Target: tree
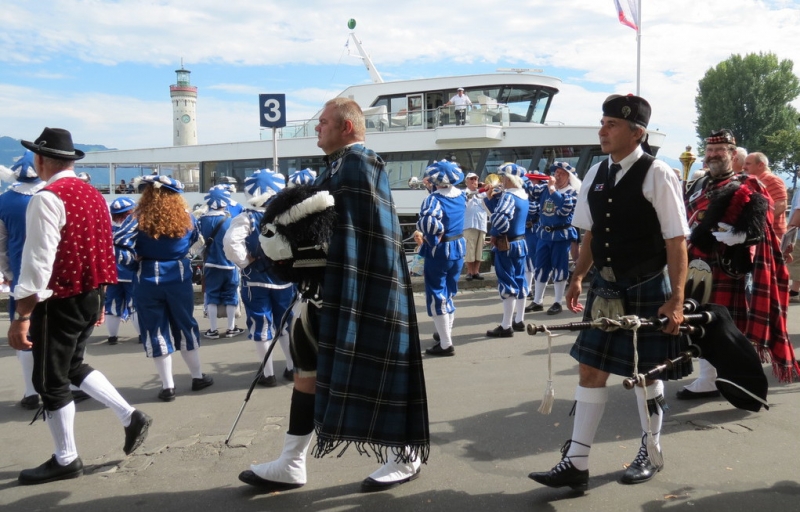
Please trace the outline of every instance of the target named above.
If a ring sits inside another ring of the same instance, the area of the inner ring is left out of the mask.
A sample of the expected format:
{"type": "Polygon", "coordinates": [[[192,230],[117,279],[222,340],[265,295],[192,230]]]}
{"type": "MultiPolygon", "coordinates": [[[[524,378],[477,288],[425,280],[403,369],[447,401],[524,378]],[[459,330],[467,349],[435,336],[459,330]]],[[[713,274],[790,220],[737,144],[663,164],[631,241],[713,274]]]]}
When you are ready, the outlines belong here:
{"type": "Polygon", "coordinates": [[[703,140],[713,131],[723,128],[731,129],[736,137],[738,145],[750,151],[762,151],[774,161],[778,154],[787,155],[793,152],[780,144],[782,140],[787,144],[791,138],[786,135],[777,138],[778,132],[797,133],[798,112],[790,103],[800,95],[800,81],[793,71],[793,62],[787,59],[779,62],[776,55],[759,53],[742,56],[736,54],[707,71],[704,77],[699,81],[698,94],[695,100],[698,117],[696,124],[700,149],[704,147],[703,140]],[[768,146],[775,153],[771,156],[767,150],[768,146]],[[773,137],[772,142],[768,144],[768,137],[773,137]]]}

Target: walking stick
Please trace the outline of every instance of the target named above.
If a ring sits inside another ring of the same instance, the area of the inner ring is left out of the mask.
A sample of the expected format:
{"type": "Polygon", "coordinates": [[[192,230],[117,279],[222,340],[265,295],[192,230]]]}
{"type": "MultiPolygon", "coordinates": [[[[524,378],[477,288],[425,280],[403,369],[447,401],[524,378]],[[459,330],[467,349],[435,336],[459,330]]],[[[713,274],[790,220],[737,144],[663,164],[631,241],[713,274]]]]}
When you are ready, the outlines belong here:
{"type": "Polygon", "coordinates": [[[249,388],[242,404],[233,424],[225,441],[224,444],[228,445],[235,429],[252,394],[256,386],[271,355],[278,340],[279,336],[288,320],[288,317],[299,297],[299,294],[296,294],[292,302],[292,307],[288,308],[281,320],[280,325],[280,329],[277,329],[264,358],[260,365],[256,374],[249,388]]]}

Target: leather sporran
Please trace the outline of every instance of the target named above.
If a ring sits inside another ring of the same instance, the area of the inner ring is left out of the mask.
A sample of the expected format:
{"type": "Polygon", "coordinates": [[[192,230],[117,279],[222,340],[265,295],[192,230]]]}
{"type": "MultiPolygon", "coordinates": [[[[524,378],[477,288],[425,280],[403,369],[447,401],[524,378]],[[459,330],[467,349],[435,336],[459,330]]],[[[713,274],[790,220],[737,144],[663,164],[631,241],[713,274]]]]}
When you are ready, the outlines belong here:
{"type": "Polygon", "coordinates": [[[592,305],[591,312],[591,316],[594,321],[600,318],[608,318],[614,320],[625,315],[625,302],[624,295],[622,291],[610,288],[597,288],[592,290],[595,296],[592,305]]]}
{"type": "Polygon", "coordinates": [[[500,251],[510,251],[510,246],[507,235],[501,235],[494,237],[494,244],[496,248],[500,251]]]}

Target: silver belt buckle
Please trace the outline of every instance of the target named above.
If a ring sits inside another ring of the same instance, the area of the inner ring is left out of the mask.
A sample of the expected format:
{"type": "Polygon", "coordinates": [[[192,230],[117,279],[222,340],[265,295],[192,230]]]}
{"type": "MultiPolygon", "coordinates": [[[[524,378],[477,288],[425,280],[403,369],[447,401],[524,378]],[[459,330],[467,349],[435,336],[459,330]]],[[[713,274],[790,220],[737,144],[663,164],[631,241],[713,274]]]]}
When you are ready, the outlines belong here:
{"type": "Polygon", "coordinates": [[[611,282],[616,282],[616,278],[614,273],[612,267],[605,266],[605,267],[600,268],[599,272],[601,277],[606,281],[611,282]]]}

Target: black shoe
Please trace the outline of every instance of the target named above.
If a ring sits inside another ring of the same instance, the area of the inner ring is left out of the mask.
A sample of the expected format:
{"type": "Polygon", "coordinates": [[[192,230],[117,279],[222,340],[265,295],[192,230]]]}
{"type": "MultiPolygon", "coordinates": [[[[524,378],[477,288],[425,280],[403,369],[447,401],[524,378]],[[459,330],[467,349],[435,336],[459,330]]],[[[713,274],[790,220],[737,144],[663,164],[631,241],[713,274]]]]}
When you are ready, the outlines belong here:
{"type": "Polygon", "coordinates": [[[439,343],[425,350],[426,354],[434,356],[454,356],[454,348],[451,344],[447,349],[443,349],[439,343]]]}
{"type": "Polygon", "coordinates": [[[528,313],[532,312],[536,312],[543,311],[543,305],[534,302],[530,302],[532,303],[527,306],[526,306],[524,311],[528,313]]]}
{"type": "Polygon", "coordinates": [[[683,388],[676,393],[676,398],[682,400],[688,400],[710,398],[715,398],[720,396],[720,392],[717,390],[705,392],[694,392],[687,389],[683,388]]]}
{"type": "Polygon", "coordinates": [[[123,450],[127,456],[141,446],[147,436],[149,428],[153,420],[148,415],[137,409],[132,413],[130,425],[124,428],[125,432],[125,442],[123,450]]]}
{"type": "Polygon", "coordinates": [[[291,483],[286,483],[276,482],[264,479],[258,476],[252,470],[247,470],[240,473],[238,477],[240,481],[256,487],[265,492],[272,492],[296,489],[301,487],[305,484],[291,483]]]}
{"type": "Polygon", "coordinates": [[[20,406],[25,409],[30,410],[39,409],[39,394],[32,394],[34,395],[25,396],[19,403],[20,406]]]}
{"type": "Polygon", "coordinates": [[[578,470],[572,463],[569,458],[565,456],[558,464],[549,471],[545,472],[533,472],[528,475],[529,478],[543,485],[554,488],[558,488],[567,486],[575,490],[584,491],[588,490],[589,470],[578,470]]]}
{"type": "Polygon", "coordinates": [[[494,329],[486,332],[486,336],[491,337],[513,337],[513,331],[511,327],[506,329],[502,328],[503,327],[499,325],[494,329]]]}
{"type": "Polygon", "coordinates": [[[466,278],[465,276],[466,281],[471,281],[473,279],[473,275],[468,273],[467,275],[466,273],[466,278]]]}
{"type": "Polygon", "coordinates": [[[647,448],[643,444],[640,448],[639,452],[634,460],[628,467],[620,480],[620,483],[627,484],[634,484],[643,483],[650,480],[663,468],[663,464],[659,466],[655,466],[650,460],[648,456],[647,448]]]}
{"type": "Polygon", "coordinates": [[[439,342],[441,341],[441,339],[438,333],[439,332],[434,332],[432,337],[434,341],[439,342]]]}
{"type": "Polygon", "coordinates": [[[78,389],[79,390],[72,390],[71,393],[74,402],[77,403],[84,401],[90,398],[91,398],[87,393],[83,391],[78,389]]]}
{"type": "Polygon", "coordinates": [[[107,341],[108,345],[117,345],[118,343],[118,337],[116,336],[110,336],[107,341]]]}
{"type": "Polygon", "coordinates": [[[265,387],[277,387],[277,378],[273,375],[269,376],[265,376],[262,374],[258,380],[258,384],[265,387]]]}
{"type": "Polygon", "coordinates": [[[398,480],[386,482],[381,482],[369,477],[362,481],[361,488],[362,492],[376,492],[390,489],[398,486],[404,483],[412,481],[418,478],[420,473],[420,469],[416,469],[418,470],[411,476],[398,480]]]}
{"type": "Polygon", "coordinates": [[[226,338],[232,338],[240,335],[244,333],[244,329],[239,328],[237,327],[232,328],[234,329],[227,330],[224,336],[226,338]]]}
{"type": "Polygon", "coordinates": [[[546,314],[549,315],[554,315],[558,314],[562,312],[562,307],[560,303],[555,303],[547,310],[546,314]]]}
{"type": "Polygon", "coordinates": [[[524,322],[512,322],[512,330],[518,332],[523,332],[525,331],[525,327],[524,322]]]}
{"type": "Polygon", "coordinates": [[[480,281],[485,280],[485,278],[479,274],[474,274],[473,277],[474,280],[478,280],[480,281]]]}
{"type": "Polygon", "coordinates": [[[284,379],[288,381],[294,381],[294,371],[287,368],[284,369],[283,375],[284,379]]]}
{"type": "Polygon", "coordinates": [[[83,474],[83,464],[80,458],[76,458],[73,462],[65,466],[60,466],[56,460],[55,454],[50,459],[38,467],[21,471],[18,478],[20,485],[33,485],[46,483],[61,480],[76,478],[83,474]]]}
{"type": "Polygon", "coordinates": [[[160,391],[157,396],[160,400],[168,402],[174,401],[176,396],[174,388],[165,388],[160,391]]]}
{"type": "Polygon", "coordinates": [[[209,329],[203,333],[203,337],[207,339],[219,339],[219,331],[217,330],[213,330],[209,329]]]}
{"type": "Polygon", "coordinates": [[[198,391],[213,385],[214,381],[212,377],[205,375],[207,374],[202,374],[202,378],[193,378],[192,381],[192,388],[191,386],[192,391],[198,391]]]}

